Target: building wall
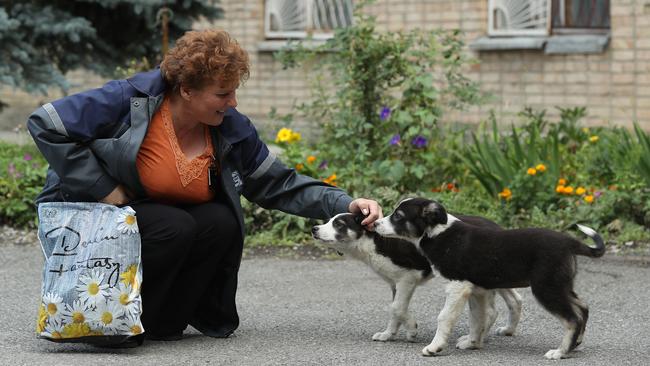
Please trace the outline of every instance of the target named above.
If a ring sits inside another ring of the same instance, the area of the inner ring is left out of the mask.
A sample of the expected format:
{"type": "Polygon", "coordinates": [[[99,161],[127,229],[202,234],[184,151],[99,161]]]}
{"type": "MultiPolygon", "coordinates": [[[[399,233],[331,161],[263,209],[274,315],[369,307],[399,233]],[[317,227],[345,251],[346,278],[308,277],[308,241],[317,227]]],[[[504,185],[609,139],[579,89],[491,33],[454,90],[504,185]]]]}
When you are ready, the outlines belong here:
{"type": "MultiPolygon", "coordinates": [[[[492,92],[495,101],[481,107],[461,112],[450,112],[445,117],[449,121],[477,122],[485,119],[491,109],[495,110],[499,121],[507,123],[516,120],[516,114],[525,106],[547,109],[547,114],[552,117],[559,114],[555,107],[586,106],[589,114],[585,122],[590,125],[617,125],[630,126],[635,119],[650,131],[650,0],[611,0],[611,41],[605,52],[598,54],[547,55],[539,50],[472,52],[480,62],[467,70],[469,77],[480,82],[484,91],[492,92]]],[[[258,51],[258,44],[264,40],[263,22],[264,0],[221,0],[227,17],[214,25],[227,30],[249,50],[253,66],[251,79],[240,92],[240,103],[242,110],[259,119],[263,119],[273,105],[281,112],[287,112],[294,102],[304,100],[310,94],[304,71],[296,70],[284,71],[271,53],[258,51]]],[[[380,30],[396,31],[416,28],[429,29],[460,29],[464,31],[467,43],[485,34],[487,26],[487,0],[379,0],[366,10],[376,16],[380,30]]]]}
{"type": "MultiPolygon", "coordinates": [[[[546,109],[551,117],[558,115],[556,107],[586,106],[589,114],[586,123],[590,125],[618,125],[629,126],[637,119],[645,129],[650,130],[650,0],[611,0],[611,41],[605,52],[598,54],[547,55],[540,51],[496,51],[472,53],[481,62],[468,68],[467,75],[481,83],[484,91],[491,92],[495,98],[489,104],[461,112],[450,112],[445,115],[445,121],[478,122],[487,118],[489,110],[495,110],[500,122],[507,123],[516,121],[516,114],[525,106],[546,109]]],[[[264,122],[273,106],[283,113],[290,111],[293,104],[307,100],[309,94],[308,75],[305,70],[282,70],[280,63],[274,60],[272,52],[259,50],[260,43],[264,41],[264,0],[221,0],[227,18],[212,24],[197,23],[196,28],[218,27],[228,30],[249,52],[252,64],[251,77],[239,90],[239,109],[257,121],[264,122]]],[[[416,28],[429,29],[460,29],[464,31],[467,43],[485,34],[487,26],[487,0],[379,0],[365,10],[376,16],[380,30],[396,31],[416,28]]],[[[0,90],[0,99],[10,103],[11,107],[0,114],[0,127],[22,124],[29,112],[44,102],[60,95],[55,89],[49,96],[30,96],[6,88],[0,90]]],[[[78,84],[73,91],[101,85],[102,80],[77,73],[71,79],[78,84]]]]}

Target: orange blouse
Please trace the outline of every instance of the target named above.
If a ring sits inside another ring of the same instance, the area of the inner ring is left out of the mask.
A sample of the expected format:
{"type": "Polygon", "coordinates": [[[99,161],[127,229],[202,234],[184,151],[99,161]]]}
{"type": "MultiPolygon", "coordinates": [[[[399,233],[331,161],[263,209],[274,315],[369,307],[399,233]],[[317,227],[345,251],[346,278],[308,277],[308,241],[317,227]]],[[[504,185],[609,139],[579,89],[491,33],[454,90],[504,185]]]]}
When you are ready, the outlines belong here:
{"type": "Polygon", "coordinates": [[[167,203],[202,203],[210,201],[214,198],[214,193],[208,185],[208,170],[213,157],[213,149],[212,140],[207,126],[205,126],[205,134],[206,148],[202,154],[190,160],[187,159],[180,147],[174,129],[169,104],[169,99],[166,97],[158,111],[154,114],[137,156],[136,166],[142,183],[149,197],[156,201],[167,203]]]}

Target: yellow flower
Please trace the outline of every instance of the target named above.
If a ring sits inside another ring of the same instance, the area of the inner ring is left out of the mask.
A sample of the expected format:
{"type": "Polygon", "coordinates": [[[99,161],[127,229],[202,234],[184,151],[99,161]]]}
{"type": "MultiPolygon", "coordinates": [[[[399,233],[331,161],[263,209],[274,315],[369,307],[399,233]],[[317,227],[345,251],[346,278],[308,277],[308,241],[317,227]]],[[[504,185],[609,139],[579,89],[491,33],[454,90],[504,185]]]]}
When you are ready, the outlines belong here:
{"type": "Polygon", "coordinates": [[[62,336],[65,338],[77,338],[90,335],[91,330],[88,324],[84,322],[85,323],[70,323],[64,327],[62,336]]]}
{"type": "Polygon", "coordinates": [[[120,278],[122,283],[126,285],[130,285],[135,287],[136,285],[137,266],[134,264],[128,267],[126,271],[120,274],[120,278]]]}
{"type": "Polygon", "coordinates": [[[599,139],[599,137],[595,135],[594,135],[590,137],[589,140],[590,142],[594,143],[598,141],[599,139]]]}
{"type": "Polygon", "coordinates": [[[565,186],[561,185],[557,185],[556,188],[556,192],[559,193],[564,193],[565,186]]]}
{"type": "Polygon", "coordinates": [[[497,195],[500,197],[506,200],[510,200],[512,196],[512,193],[510,189],[509,188],[505,188],[497,195]]]}
{"type": "Polygon", "coordinates": [[[589,128],[585,127],[583,127],[582,130],[584,133],[588,133],[589,132],[589,128]]]}
{"type": "Polygon", "coordinates": [[[311,155],[309,156],[308,156],[306,160],[308,161],[306,162],[310,164],[317,160],[317,158],[315,156],[311,155]]]}
{"type": "Polygon", "coordinates": [[[278,131],[275,141],[276,143],[281,142],[289,142],[291,138],[292,134],[291,130],[287,128],[283,128],[278,131]]]}
{"type": "Polygon", "coordinates": [[[568,186],[566,187],[565,187],[563,192],[568,195],[571,195],[572,194],[574,190],[573,187],[569,186],[568,186]]]}
{"type": "Polygon", "coordinates": [[[545,172],[546,170],[546,166],[543,164],[539,164],[534,168],[538,171],[541,172],[545,172]]]}
{"type": "Polygon", "coordinates": [[[295,132],[292,131],[289,140],[289,142],[293,142],[298,141],[301,139],[301,135],[299,133],[295,132]]]}
{"type": "Polygon", "coordinates": [[[299,163],[295,165],[295,167],[297,171],[301,171],[304,167],[305,166],[301,163],[299,163]]]}
{"type": "Polygon", "coordinates": [[[48,319],[48,313],[44,305],[41,303],[39,310],[37,321],[36,332],[40,333],[44,331],[46,327],[47,317],[48,319]]]}
{"type": "Polygon", "coordinates": [[[537,171],[535,168],[528,168],[527,173],[527,174],[532,176],[536,175],[537,171]]]}
{"type": "Polygon", "coordinates": [[[565,186],[567,182],[566,179],[562,178],[561,177],[558,181],[558,185],[563,186],[565,186]]]}
{"type": "Polygon", "coordinates": [[[587,190],[583,187],[578,187],[576,190],[576,194],[579,195],[583,195],[586,191],[587,190]]]}
{"type": "Polygon", "coordinates": [[[592,203],[594,199],[594,196],[592,195],[588,195],[584,197],[584,201],[588,203],[592,203]]]}

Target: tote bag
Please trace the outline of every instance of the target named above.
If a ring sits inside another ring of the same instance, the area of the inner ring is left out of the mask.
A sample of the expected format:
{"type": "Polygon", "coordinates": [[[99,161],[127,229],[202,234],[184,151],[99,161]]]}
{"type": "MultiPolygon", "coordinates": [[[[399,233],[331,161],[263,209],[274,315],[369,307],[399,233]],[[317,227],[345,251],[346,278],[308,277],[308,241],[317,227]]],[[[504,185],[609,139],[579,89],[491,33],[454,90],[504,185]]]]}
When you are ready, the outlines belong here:
{"type": "Polygon", "coordinates": [[[144,332],[141,321],[142,305],[140,293],[142,275],[141,262],[141,242],[134,210],[130,207],[120,207],[100,203],[78,202],[50,202],[38,204],[39,226],[38,235],[45,258],[41,296],[36,329],[38,337],[57,342],[82,342],[100,344],[112,344],[119,343],[144,332]]]}

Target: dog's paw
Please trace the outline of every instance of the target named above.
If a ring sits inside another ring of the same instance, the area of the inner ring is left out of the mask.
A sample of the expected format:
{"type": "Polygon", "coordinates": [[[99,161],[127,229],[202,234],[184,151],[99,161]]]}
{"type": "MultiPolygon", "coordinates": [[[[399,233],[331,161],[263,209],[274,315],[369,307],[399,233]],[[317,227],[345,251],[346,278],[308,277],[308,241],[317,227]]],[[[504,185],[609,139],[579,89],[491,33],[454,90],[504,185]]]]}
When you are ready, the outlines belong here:
{"type": "Polygon", "coordinates": [[[513,336],[515,332],[513,328],[512,330],[510,327],[499,327],[496,332],[497,335],[502,336],[513,336]]]}
{"type": "Polygon", "coordinates": [[[552,360],[558,360],[563,358],[567,358],[567,355],[563,353],[560,349],[551,349],[553,350],[549,350],[545,355],[545,358],[552,360]]]}
{"type": "Polygon", "coordinates": [[[393,334],[389,333],[391,332],[379,332],[374,334],[372,338],[374,342],[375,341],[379,341],[383,342],[391,340],[393,338],[393,334]]]}
{"type": "Polygon", "coordinates": [[[407,331],[406,334],[406,338],[408,342],[416,342],[417,332],[417,330],[412,330],[414,331],[407,331]]]}
{"type": "Polygon", "coordinates": [[[408,342],[415,342],[415,341],[417,334],[417,323],[414,321],[407,324],[406,325],[406,337],[408,342]]]}
{"type": "Polygon", "coordinates": [[[421,350],[423,351],[422,352],[423,356],[435,356],[440,354],[445,351],[447,347],[447,343],[435,343],[433,342],[421,350]]]}
{"type": "Polygon", "coordinates": [[[459,338],[456,345],[456,348],[464,350],[469,349],[479,349],[483,346],[477,343],[478,342],[474,342],[470,339],[470,335],[464,335],[459,338]]]}

